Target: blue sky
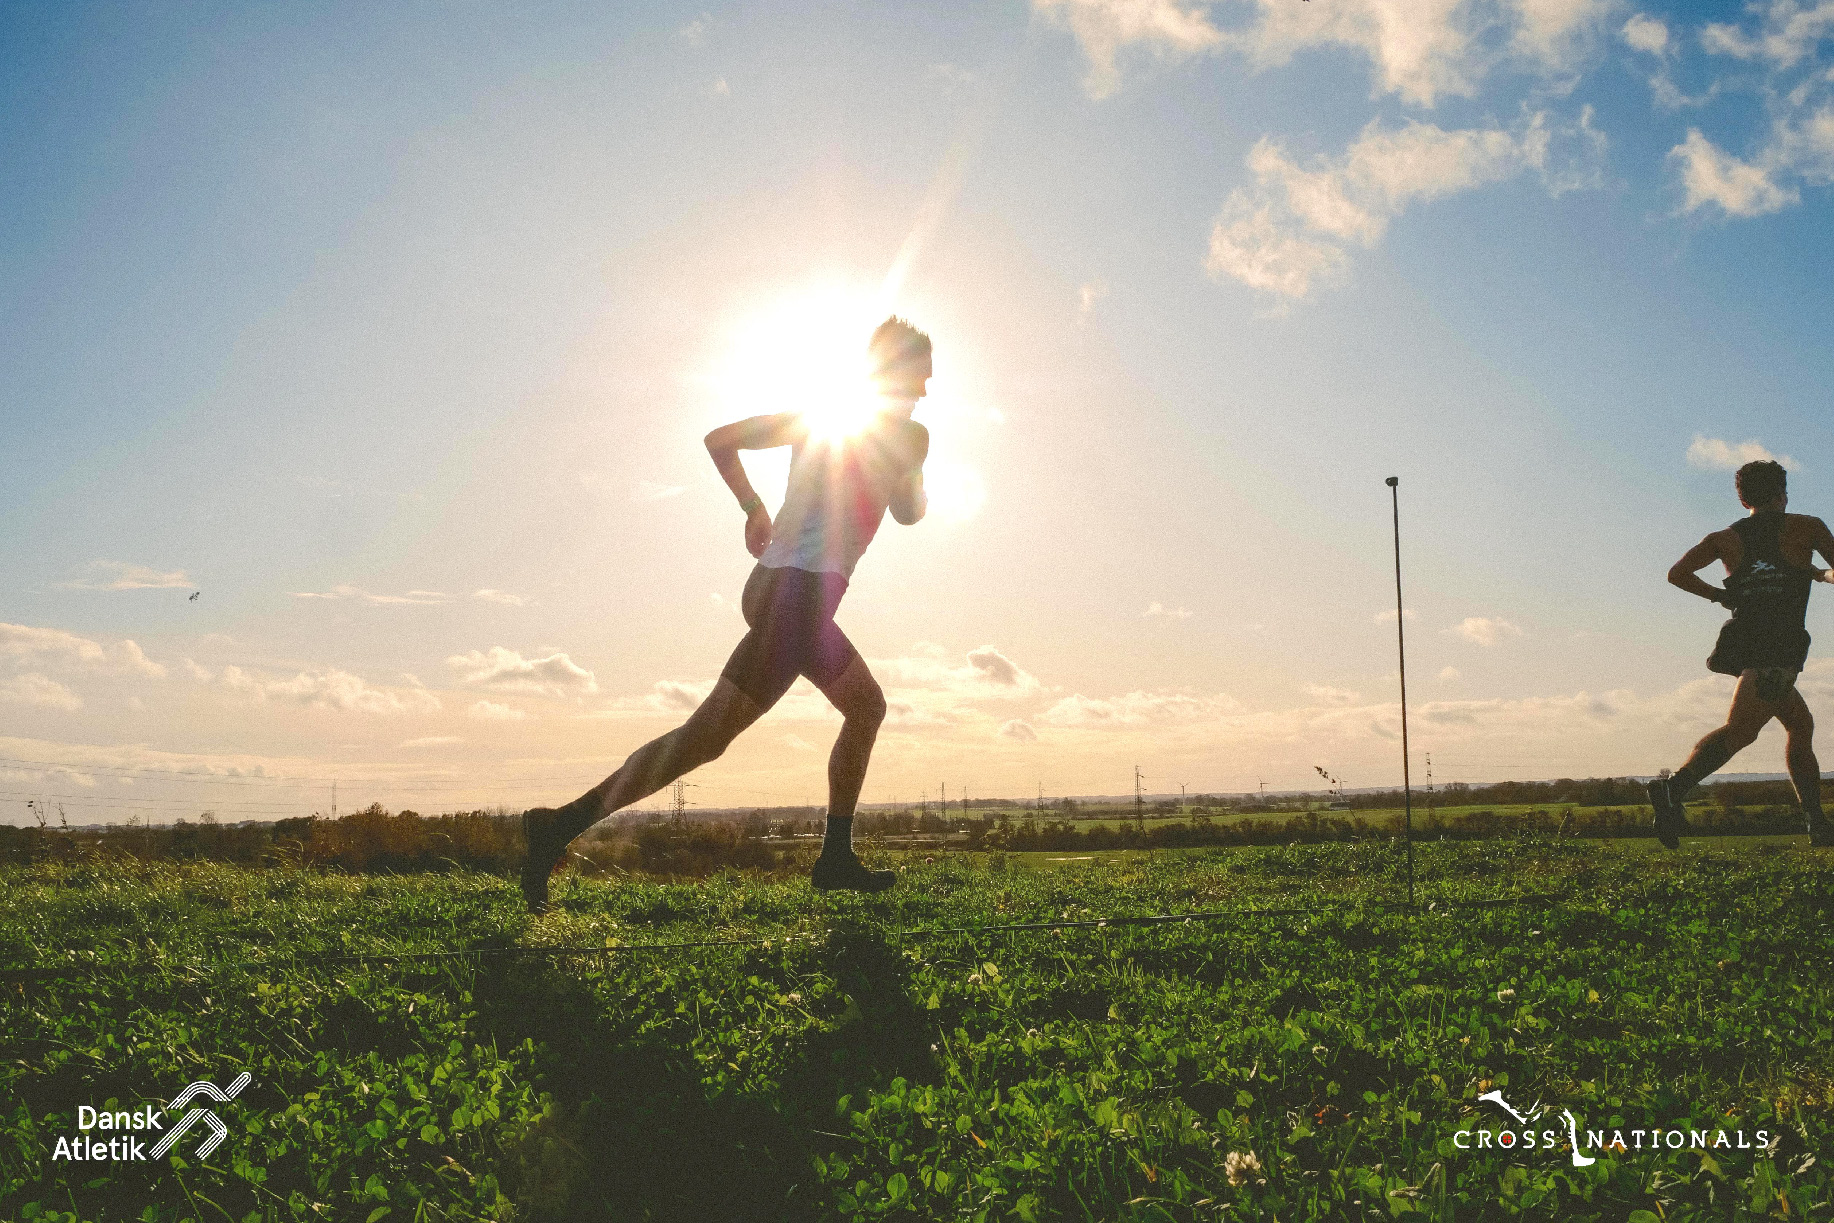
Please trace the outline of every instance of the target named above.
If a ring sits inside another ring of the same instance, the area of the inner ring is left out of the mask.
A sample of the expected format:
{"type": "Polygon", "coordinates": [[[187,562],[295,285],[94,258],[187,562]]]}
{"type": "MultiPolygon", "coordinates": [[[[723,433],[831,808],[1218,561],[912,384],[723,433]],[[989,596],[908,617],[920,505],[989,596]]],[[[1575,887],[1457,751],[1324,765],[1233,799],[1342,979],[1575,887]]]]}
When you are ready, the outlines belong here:
{"type": "MultiPolygon", "coordinates": [[[[1794,509],[1826,505],[1834,124],[1834,2],[1663,7],[1581,0],[1040,0],[995,6],[540,6],[6,6],[0,31],[0,384],[13,474],[0,496],[0,818],[25,819],[25,797],[65,795],[72,819],[294,813],[373,798],[422,810],[567,798],[693,706],[742,630],[732,604],[748,568],[737,512],[698,445],[712,424],[796,394],[734,356],[839,335],[888,300],[936,336],[934,515],[915,529],[885,528],[840,614],[894,701],[866,796],[1122,792],[1137,761],[1157,786],[1225,790],[1304,783],[1321,764],[1354,785],[1399,781],[1386,474],[1402,477],[1414,746],[1443,780],[1645,772],[1676,763],[1723,709],[1725,686],[1701,668],[1718,616],[1661,581],[1674,556],[1739,513],[1726,464],[1760,451],[1790,458],[1794,509]]],[[[802,690],[698,778],[705,804],[817,801],[832,716],[802,690]]],[[[1834,663],[1812,660],[1810,700],[1834,693],[1834,663]]],[[[1768,735],[1736,768],[1773,768],[1768,735]]]]}

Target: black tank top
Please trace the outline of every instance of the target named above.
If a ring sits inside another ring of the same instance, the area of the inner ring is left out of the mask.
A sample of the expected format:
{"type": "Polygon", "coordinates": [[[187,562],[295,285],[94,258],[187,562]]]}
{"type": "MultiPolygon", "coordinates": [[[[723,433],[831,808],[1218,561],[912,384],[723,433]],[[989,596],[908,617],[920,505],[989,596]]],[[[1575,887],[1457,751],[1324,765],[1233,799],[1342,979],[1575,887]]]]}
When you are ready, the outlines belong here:
{"type": "Polygon", "coordinates": [[[1769,627],[1803,628],[1815,571],[1789,563],[1784,557],[1779,543],[1785,516],[1782,512],[1765,512],[1748,516],[1730,525],[1741,539],[1741,563],[1726,579],[1725,586],[1731,597],[1734,620],[1769,627]]]}

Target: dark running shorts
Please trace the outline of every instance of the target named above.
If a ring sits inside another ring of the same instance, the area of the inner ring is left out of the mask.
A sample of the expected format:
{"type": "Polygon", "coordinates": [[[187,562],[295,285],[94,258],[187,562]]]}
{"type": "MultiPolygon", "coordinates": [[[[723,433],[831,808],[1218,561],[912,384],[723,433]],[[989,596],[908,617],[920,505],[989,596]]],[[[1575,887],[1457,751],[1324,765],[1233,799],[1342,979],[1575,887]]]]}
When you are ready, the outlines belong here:
{"type": "Polygon", "coordinates": [[[848,585],[845,577],[837,573],[808,571],[795,568],[755,567],[743,591],[741,608],[749,630],[729,659],[721,674],[763,707],[772,707],[801,674],[820,688],[836,680],[856,656],[855,648],[834,621],[834,613],[848,585]]]}
{"type": "Polygon", "coordinates": [[[1778,669],[1799,673],[1805,665],[1811,642],[1806,630],[1796,625],[1770,626],[1733,619],[1721,628],[1714,650],[1707,660],[1708,669],[1716,673],[1737,676],[1750,669],[1778,669]]]}

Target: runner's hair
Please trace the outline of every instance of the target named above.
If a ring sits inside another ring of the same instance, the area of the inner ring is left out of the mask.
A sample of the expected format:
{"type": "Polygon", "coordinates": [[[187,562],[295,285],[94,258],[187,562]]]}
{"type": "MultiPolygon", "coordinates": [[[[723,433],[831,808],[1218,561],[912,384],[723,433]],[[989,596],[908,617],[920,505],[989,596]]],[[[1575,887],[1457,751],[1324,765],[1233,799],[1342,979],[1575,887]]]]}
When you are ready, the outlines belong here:
{"type": "Polygon", "coordinates": [[[1774,500],[1786,492],[1787,473],[1784,467],[1774,460],[1760,460],[1747,463],[1738,469],[1735,476],[1736,487],[1741,504],[1753,508],[1774,500]]]}
{"type": "Polygon", "coordinates": [[[931,357],[931,338],[901,317],[890,316],[875,329],[868,344],[868,351],[873,356],[876,369],[882,371],[907,363],[931,357]]]}

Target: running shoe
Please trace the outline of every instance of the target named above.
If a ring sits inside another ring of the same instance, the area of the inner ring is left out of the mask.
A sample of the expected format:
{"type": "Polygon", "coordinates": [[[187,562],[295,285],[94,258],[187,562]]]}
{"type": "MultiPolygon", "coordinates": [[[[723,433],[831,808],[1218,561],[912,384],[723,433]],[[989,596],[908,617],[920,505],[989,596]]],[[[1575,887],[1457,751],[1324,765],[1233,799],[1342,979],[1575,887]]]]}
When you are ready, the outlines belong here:
{"type": "Polygon", "coordinates": [[[559,839],[560,833],[554,824],[558,813],[550,808],[534,808],[525,812],[522,819],[526,851],[520,870],[520,887],[529,912],[535,914],[545,913],[549,907],[548,891],[550,878],[563,859],[566,842],[559,839]]]}
{"type": "Polygon", "coordinates": [[[814,888],[819,891],[847,890],[872,893],[885,891],[894,885],[896,876],[893,870],[878,871],[867,869],[853,852],[833,853],[823,852],[813,867],[811,881],[814,888]]]}
{"type": "Polygon", "coordinates": [[[1658,778],[1648,782],[1647,791],[1654,813],[1655,836],[1664,847],[1672,850],[1680,848],[1680,835],[1686,826],[1684,811],[1673,795],[1669,778],[1658,778]]]}

